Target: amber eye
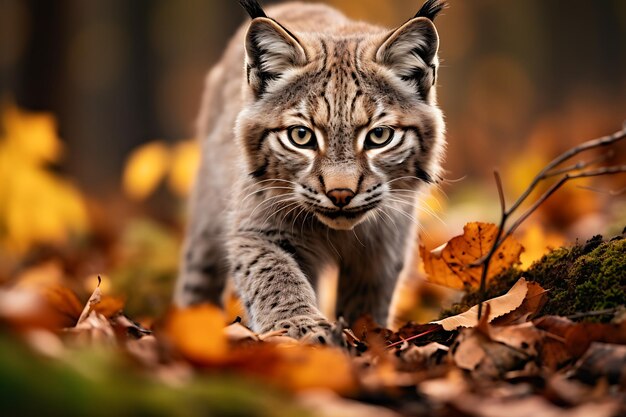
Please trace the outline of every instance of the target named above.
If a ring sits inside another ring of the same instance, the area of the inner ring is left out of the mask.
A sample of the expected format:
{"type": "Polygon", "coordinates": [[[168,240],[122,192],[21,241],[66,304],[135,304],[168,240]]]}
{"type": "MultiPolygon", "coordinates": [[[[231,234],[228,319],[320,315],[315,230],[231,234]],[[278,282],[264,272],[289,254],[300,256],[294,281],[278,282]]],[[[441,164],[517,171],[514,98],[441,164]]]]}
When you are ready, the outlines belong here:
{"type": "Polygon", "coordinates": [[[367,135],[364,145],[365,149],[371,149],[380,148],[386,146],[393,139],[394,135],[394,130],[388,127],[378,127],[371,130],[367,135]]]}
{"type": "Polygon", "coordinates": [[[313,149],[317,148],[317,143],[315,135],[313,131],[306,127],[300,126],[291,127],[288,131],[288,136],[291,143],[297,147],[305,149],[313,149]]]}

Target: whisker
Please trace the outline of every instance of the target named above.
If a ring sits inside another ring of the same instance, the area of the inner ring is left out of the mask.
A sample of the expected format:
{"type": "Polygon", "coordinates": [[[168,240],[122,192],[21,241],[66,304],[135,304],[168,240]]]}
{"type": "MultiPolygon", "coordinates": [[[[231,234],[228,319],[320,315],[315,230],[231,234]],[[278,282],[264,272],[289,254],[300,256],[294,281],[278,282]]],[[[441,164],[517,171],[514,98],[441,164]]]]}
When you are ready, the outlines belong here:
{"type": "Polygon", "coordinates": [[[294,189],[290,187],[266,187],[258,190],[256,190],[250,193],[243,198],[241,202],[243,203],[244,202],[249,198],[258,193],[259,193],[271,190],[287,190],[294,191],[294,189]]]}
{"type": "Polygon", "coordinates": [[[277,202],[287,201],[288,199],[292,199],[295,197],[291,194],[282,194],[280,195],[274,196],[264,200],[256,206],[249,216],[253,217],[257,210],[265,204],[271,203],[274,200],[282,198],[282,200],[278,200],[277,202]]]}
{"type": "Polygon", "coordinates": [[[405,217],[411,221],[418,227],[421,227],[416,219],[405,212],[390,205],[386,204],[385,203],[385,208],[388,208],[393,210],[401,214],[405,217]]]}
{"type": "Polygon", "coordinates": [[[379,217],[386,223],[384,224],[389,224],[389,222],[393,225],[396,230],[397,233],[399,233],[399,230],[397,225],[392,217],[385,211],[382,209],[378,208],[377,207],[376,212],[380,212],[381,216],[379,217]],[[387,217],[382,217],[382,215],[386,216],[387,217]]]}
{"type": "Polygon", "coordinates": [[[292,236],[294,233],[294,231],[293,231],[297,220],[302,213],[306,210],[306,207],[302,207],[300,211],[297,213],[292,222],[291,231],[292,236]]]}
{"type": "Polygon", "coordinates": [[[300,201],[296,201],[295,203],[291,203],[289,206],[289,207],[293,207],[286,213],[285,213],[281,219],[278,229],[281,230],[282,230],[282,225],[286,217],[291,213],[296,210],[300,207],[300,201]]]}

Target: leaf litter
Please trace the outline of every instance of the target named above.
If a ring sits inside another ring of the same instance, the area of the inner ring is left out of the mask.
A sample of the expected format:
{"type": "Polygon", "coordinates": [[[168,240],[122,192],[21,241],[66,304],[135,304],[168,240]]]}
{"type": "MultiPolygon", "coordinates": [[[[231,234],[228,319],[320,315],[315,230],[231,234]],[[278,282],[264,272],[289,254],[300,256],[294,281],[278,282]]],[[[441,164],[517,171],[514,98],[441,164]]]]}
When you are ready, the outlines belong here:
{"type": "MultiPolygon", "coordinates": [[[[522,278],[504,295],[485,301],[482,317],[479,321],[476,306],[461,314],[431,323],[407,323],[396,332],[382,327],[366,316],[342,331],[348,348],[309,345],[290,338],[280,331],[257,335],[240,320],[229,322],[221,309],[208,305],[170,311],[146,329],[123,314],[123,300],[105,295],[99,285],[84,305],[71,290],[59,286],[41,289],[15,287],[0,290],[0,322],[37,353],[69,363],[83,350],[104,350],[124,358],[140,373],[156,382],[177,389],[191,386],[202,375],[228,375],[253,380],[288,394],[289,399],[311,415],[372,416],[426,415],[431,416],[587,416],[612,417],[626,414],[626,320],[619,316],[611,323],[578,322],[559,316],[538,316],[550,293],[539,285],[522,278]]],[[[510,267],[518,261],[521,246],[512,241],[501,250],[513,250],[513,255],[503,257],[499,269],[510,267]]],[[[447,270],[465,285],[476,285],[475,274],[456,266],[447,270]]],[[[483,246],[488,245],[491,228],[476,224],[465,229],[468,234],[478,233],[483,246]]],[[[462,261],[471,264],[485,254],[483,249],[473,251],[462,261]]],[[[442,251],[442,260],[447,247],[453,253],[464,246],[450,243],[442,251]]],[[[458,282],[447,281],[449,285],[459,287],[458,282]]]]}

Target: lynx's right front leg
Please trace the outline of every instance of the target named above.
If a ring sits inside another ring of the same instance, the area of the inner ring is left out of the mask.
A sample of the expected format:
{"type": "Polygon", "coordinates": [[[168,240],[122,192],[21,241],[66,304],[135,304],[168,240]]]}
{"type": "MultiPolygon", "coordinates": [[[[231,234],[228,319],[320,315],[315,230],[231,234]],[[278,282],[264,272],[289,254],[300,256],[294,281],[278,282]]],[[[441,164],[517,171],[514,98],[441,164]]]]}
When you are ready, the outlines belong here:
{"type": "Polygon", "coordinates": [[[289,336],[317,343],[331,342],[331,326],[317,307],[315,293],[311,284],[290,252],[294,247],[284,239],[273,240],[265,237],[246,233],[236,237],[231,241],[230,254],[232,272],[237,290],[244,303],[253,329],[261,333],[273,330],[286,330],[289,336]]]}

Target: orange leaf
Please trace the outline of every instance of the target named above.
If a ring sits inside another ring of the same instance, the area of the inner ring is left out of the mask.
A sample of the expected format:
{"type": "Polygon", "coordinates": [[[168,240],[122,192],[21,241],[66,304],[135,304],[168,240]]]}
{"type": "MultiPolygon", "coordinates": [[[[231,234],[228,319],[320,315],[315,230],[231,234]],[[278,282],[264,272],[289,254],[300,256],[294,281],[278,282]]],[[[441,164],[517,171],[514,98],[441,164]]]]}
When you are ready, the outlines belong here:
{"type": "Polygon", "coordinates": [[[280,350],[281,360],[273,368],[268,370],[281,384],[293,390],[298,391],[321,387],[341,393],[349,393],[355,388],[355,381],[351,366],[344,353],[337,349],[329,348],[318,348],[301,346],[287,347],[280,350]]]}
{"type": "MultiPolygon", "coordinates": [[[[424,268],[430,282],[457,289],[479,288],[483,266],[473,266],[475,262],[483,258],[490,250],[497,236],[498,228],[495,224],[475,222],[467,224],[464,228],[464,234],[453,238],[441,248],[433,251],[426,251],[425,247],[420,246],[420,254],[424,264],[424,268]]],[[[505,240],[492,257],[487,277],[487,281],[510,268],[520,262],[520,256],[524,249],[517,241],[510,237],[505,240]]]]}
{"type": "Polygon", "coordinates": [[[83,306],[74,292],[69,288],[58,285],[54,285],[43,288],[41,292],[44,298],[51,309],[59,318],[59,320],[62,325],[61,327],[71,327],[75,326],[83,308],[83,306]]]}
{"type": "Polygon", "coordinates": [[[116,297],[110,296],[102,296],[100,302],[96,304],[93,308],[93,310],[107,318],[111,318],[122,311],[125,304],[124,299],[116,297]]]}
{"type": "Polygon", "coordinates": [[[226,325],[222,311],[216,307],[208,305],[204,305],[185,309],[174,310],[167,321],[166,332],[175,348],[190,361],[202,364],[209,364],[224,358],[227,353],[227,340],[223,330],[226,325]]]}

